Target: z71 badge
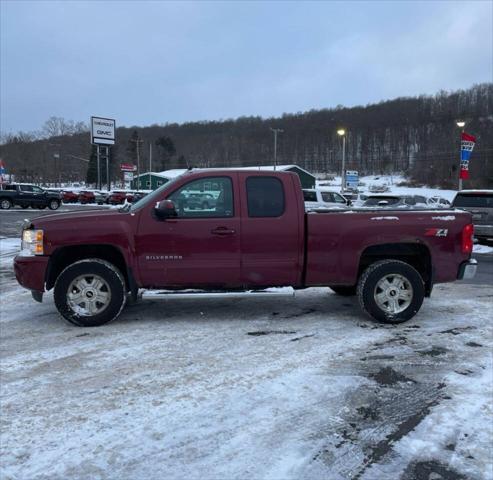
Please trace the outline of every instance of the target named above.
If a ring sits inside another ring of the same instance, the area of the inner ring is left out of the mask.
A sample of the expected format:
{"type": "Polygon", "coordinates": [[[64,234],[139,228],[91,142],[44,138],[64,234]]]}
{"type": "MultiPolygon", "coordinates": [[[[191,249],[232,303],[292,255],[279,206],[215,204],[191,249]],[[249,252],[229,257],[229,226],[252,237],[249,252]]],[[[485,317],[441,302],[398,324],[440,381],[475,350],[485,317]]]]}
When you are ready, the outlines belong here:
{"type": "Polygon", "coordinates": [[[448,229],[429,228],[425,232],[425,236],[431,236],[442,237],[446,237],[448,234],[448,229]]]}

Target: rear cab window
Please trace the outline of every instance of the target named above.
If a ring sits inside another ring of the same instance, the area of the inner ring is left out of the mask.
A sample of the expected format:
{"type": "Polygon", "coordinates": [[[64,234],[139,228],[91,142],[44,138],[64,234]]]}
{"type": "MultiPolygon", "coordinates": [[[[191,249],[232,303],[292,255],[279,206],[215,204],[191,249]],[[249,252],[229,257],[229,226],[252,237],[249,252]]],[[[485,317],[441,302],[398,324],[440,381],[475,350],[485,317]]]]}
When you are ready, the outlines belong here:
{"type": "Polygon", "coordinates": [[[265,217],[278,217],[282,216],[285,210],[285,199],[284,188],[281,180],[275,177],[265,176],[257,176],[253,177],[248,177],[246,181],[247,202],[248,210],[248,216],[252,218],[265,217]]]}
{"type": "Polygon", "coordinates": [[[493,194],[487,193],[469,193],[465,194],[458,193],[454,201],[454,207],[465,208],[493,208],[493,194]]]}

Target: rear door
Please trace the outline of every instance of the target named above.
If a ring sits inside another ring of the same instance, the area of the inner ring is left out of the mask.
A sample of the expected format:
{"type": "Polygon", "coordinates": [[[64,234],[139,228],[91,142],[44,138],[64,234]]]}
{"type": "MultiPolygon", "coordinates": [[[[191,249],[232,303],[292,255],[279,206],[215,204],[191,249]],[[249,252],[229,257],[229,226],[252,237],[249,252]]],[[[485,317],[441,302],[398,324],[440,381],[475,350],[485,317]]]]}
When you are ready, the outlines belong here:
{"type": "Polygon", "coordinates": [[[34,205],[38,205],[39,203],[38,199],[34,193],[33,189],[34,187],[30,185],[19,185],[18,195],[19,201],[19,203],[23,205],[27,205],[31,204],[34,205]]]}
{"type": "Polygon", "coordinates": [[[304,207],[296,192],[301,193],[301,186],[297,177],[291,174],[275,175],[254,172],[248,173],[242,171],[239,175],[242,204],[241,209],[241,249],[242,255],[241,278],[243,284],[248,287],[295,285],[300,283],[303,258],[303,229],[304,207]]]}

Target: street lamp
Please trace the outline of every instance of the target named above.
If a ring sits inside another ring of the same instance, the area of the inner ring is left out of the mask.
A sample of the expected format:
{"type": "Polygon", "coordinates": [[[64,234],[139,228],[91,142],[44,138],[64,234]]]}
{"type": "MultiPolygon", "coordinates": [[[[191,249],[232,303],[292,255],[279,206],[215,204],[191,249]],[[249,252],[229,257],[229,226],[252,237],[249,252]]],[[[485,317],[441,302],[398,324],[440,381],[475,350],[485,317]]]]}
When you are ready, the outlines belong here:
{"type": "MultiPolygon", "coordinates": [[[[462,178],[460,178],[460,168],[462,159],[461,154],[461,149],[459,149],[460,160],[459,167],[459,191],[462,190],[462,178]]],[[[459,120],[457,122],[456,120],[456,125],[460,128],[462,133],[464,132],[464,128],[467,122],[459,120]]]]}
{"type": "Polygon", "coordinates": [[[346,137],[346,133],[345,129],[341,129],[343,128],[337,130],[337,134],[341,137],[342,137],[343,145],[342,158],[341,179],[341,193],[343,193],[345,184],[345,151],[346,137]]]}

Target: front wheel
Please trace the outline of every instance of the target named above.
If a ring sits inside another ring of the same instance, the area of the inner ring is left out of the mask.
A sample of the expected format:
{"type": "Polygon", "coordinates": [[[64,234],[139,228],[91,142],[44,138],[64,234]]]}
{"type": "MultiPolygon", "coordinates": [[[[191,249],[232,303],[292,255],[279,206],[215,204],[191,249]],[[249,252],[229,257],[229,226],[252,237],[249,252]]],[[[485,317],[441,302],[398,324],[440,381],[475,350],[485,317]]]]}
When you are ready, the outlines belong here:
{"type": "Polygon", "coordinates": [[[363,310],[375,320],[386,323],[401,323],[410,319],[419,311],[424,299],[425,291],[423,279],[416,269],[404,262],[396,260],[381,260],[369,266],[359,279],[357,291],[359,302],[363,310]]]}
{"type": "Polygon", "coordinates": [[[51,200],[48,205],[51,210],[56,210],[58,209],[60,205],[60,201],[56,200],[51,200]]]}
{"type": "Polygon", "coordinates": [[[78,261],[65,268],[56,281],[54,291],[55,304],[60,314],[73,325],[89,327],[99,326],[114,320],[119,315],[125,304],[126,298],[125,281],[121,272],[112,264],[104,260],[92,258],[78,261]]]}

